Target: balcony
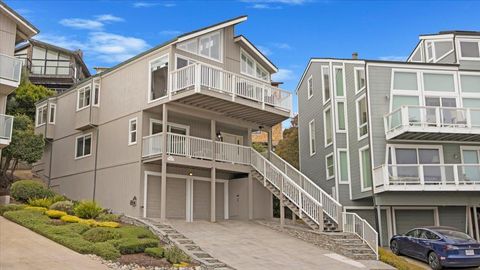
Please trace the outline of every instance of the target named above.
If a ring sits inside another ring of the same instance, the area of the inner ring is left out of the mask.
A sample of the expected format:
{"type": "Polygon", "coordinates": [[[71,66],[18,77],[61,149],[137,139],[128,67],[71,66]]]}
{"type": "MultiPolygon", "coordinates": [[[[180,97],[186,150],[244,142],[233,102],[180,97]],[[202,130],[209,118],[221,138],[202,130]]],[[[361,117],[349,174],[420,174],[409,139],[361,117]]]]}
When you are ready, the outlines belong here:
{"type": "Polygon", "coordinates": [[[428,140],[451,141],[480,141],[480,108],[463,108],[441,107],[419,106],[403,106],[384,116],[384,121],[385,131],[387,140],[395,139],[410,140],[428,140]]]}
{"type": "Polygon", "coordinates": [[[182,103],[192,106],[198,106],[207,109],[217,111],[229,116],[243,118],[247,120],[266,124],[270,126],[278,123],[291,116],[292,110],[292,94],[288,91],[283,90],[256,79],[230,72],[214,67],[197,63],[181,68],[170,73],[169,78],[169,84],[167,94],[169,100],[177,100],[182,103]],[[203,98],[195,94],[209,95],[209,98],[203,98]],[[247,108],[255,110],[248,111],[247,108]]]}
{"type": "MultiPolygon", "coordinates": [[[[213,144],[215,144],[215,161],[246,165],[250,165],[251,151],[251,147],[209,140],[202,138],[171,133],[167,133],[167,155],[185,157],[204,160],[212,160],[213,156],[212,154],[213,144]]],[[[158,157],[162,154],[163,134],[160,133],[144,137],[143,138],[143,146],[142,157],[144,160],[152,158],[158,157]]]]}
{"type": "Polygon", "coordinates": [[[374,169],[373,182],[374,180],[374,192],[379,193],[387,191],[480,191],[480,164],[401,164],[393,165],[389,164],[380,166],[374,169]]]}
{"type": "Polygon", "coordinates": [[[12,92],[20,83],[22,66],[22,61],[14,57],[5,55],[0,53],[0,93],[6,95],[12,92]]]}
{"type": "Polygon", "coordinates": [[[0,114],[0,149],[2,149],[9,145],[12,137],[13,123],[14,117],[9,115],[0,114]]]}

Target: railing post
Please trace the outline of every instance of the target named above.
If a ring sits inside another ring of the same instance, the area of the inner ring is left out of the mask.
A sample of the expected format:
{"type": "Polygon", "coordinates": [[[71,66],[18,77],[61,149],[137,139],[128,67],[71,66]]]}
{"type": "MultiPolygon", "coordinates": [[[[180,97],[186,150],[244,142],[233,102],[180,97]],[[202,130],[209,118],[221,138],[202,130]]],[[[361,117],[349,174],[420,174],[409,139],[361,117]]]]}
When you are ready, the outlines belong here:
{"type": "Polygon", "coordinates": [[[409,121],[408,108],[406,106],[402,106],[401,109],[401,116],[402,126],[409,126],[409,121]]]}
{"type": "Polygon", "coordinates": [[[362,223],[362,237],[361,237],[364,243],[366,242],[364,235],[365,237],[365,223],[362,219],[361,221],[362,223]]]}
{"type": "Polygon", "coordinates": [[[236,90],[235,88],[236,84],[235,79],[236,81],[236,76],[234,75],[232,75],[231,89],[232,97],[232,101],[235,101],[236,94],[236,90]]]}
{"type": "Polygon", "coordinates": [[[262,109],[265,110],[265,88],[263,84],[262,85],[262,92],[261,90],[262,100],[261,98],[262,102],[262,109]]]}
{"type": "Polygon", "coordinates": [[[459,186],[459,180],[458,169],[458,165],[455,164],[454,167],[454,180],[455,186],[459,186]]]}
{"type": "Polygon", "coordinates": [[[173,82],[175,75],[174,73],[170,73],[170,80],[168,84],[168,99],[170,100],[172,99],[173,83],[173,82]]]}
{"type": "Polygon", "coordinates": [[[263,176],[264,180],[264,186],[266,186],[267,171],[266,166],[266,161],[264,158],[263,162],[264,174],[264,178],[263,176]]]}
{"type": "Polygon", "coordinates": [[[468,107],[466,110],[466,123],[468,128],[471,128],[472,126],[471,111],[470,107],[469,109],[468,107]]]}
{"type": "Polygon", "coordinates": [[[440,107],[436,107],[435,109],[436,121],[436,126],[439,127],[440,127],[443,121],[441,119],[440,107]]]}
{"type": "Polygon", "coordinates": [[[299,218],[302,218],[302,210],[303,212],[302,207],[303,203],[302,202],[302,193],[303,192],[299,191],[299,218]]]}
{"type": "Polygon", "coordinates": [[[195,67],[195,92],[200,92],[201,86],[201,66],[200,64],[196,64],[195,67]]]}
{"type": "Polygon", "coordinates": [[[424,170],[423,165],[419,165],[418,170],[418,171],[420,182],[420,183],[423,187],[425,183],[424,182],[424,170]]]}

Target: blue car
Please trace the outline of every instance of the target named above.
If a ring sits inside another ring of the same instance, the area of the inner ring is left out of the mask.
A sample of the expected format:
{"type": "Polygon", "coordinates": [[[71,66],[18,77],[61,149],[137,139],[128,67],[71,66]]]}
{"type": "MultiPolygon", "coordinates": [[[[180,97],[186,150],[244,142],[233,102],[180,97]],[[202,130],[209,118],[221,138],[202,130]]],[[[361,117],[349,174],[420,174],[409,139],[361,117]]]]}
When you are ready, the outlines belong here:
{"type": "Polygon", "coordinates": [[[438,270],[447,267],[476,267],[480,266],[480,244],[468,235],[454,228],[446,227],[419,227],[411,230],[405,234],[393,236],[390,242],[390,247],[393,253],[397,255],[401,254],[427,262],[433,270],[438,270]]]}

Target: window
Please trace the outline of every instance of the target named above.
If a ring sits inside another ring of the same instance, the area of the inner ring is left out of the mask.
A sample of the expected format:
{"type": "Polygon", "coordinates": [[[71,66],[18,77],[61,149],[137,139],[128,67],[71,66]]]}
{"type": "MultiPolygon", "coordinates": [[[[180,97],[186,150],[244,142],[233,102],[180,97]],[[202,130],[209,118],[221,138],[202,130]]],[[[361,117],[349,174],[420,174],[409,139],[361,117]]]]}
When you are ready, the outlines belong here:
{"type": "Polygon", "coordinates": [[[37,107],[36,118],[36,125],[37,127],[42,125],[45,124],[46,124],[48,113],[47,105],[45,104],[38,108],[37,107]]]}
{"type": "Polygon", "coordinates": [[[137,143],[137,118],[134,118],[129,120],[129,140],[128,145],[132,145],[137,143]]]}
{"type": "Polygon", "coordinates": [[[75,156],[78,160],[78,158],[86,157],[91,155],[91,147],[92,137],[91,133],[89,134],[83,135],[76,138],[76,145],[75,156]]]}
{"type": "Polygon", "coordinates": [[[149,92],[149,101],[154,101],[163,97],[167,96],[168,90],[168,53],[150,62],[150,72],[149,76],[150,84],[149,82],[150,87],[149,92]]]}
{"type": "Polygon", "coordinates": [[[417,91],[418,89],[417,77],[417,73],[413,72],[403,72],[395,71],[393,77],[393,89],[396,90],[410,90],[417,91]]]}
{"type": "MultiPolygon", "coordinates": [[[[415,179],[419,180],[420,178],[418,165],[440,164],[444,163],[442,159],[443,155],[441,151],[443,149],[439,146],[423,146],[419,147],[403,146],[391,146],[390,148],[392,160],[388,162],[394,164],[392,172],[394,177],[401,179],[408,179],[408,181],[412,181],[415,179]],[[414,165],[412,166],[406,166],[408,165],[414,165]]],[[[424,166],[422,176],[425,182],[438,183],[442,178],[442,168],[438,166],[424,166]]]]}
{"type": "Polygon", "coordinates": [[[311,75],[308,79],[307,83],[308,99],[310,99],[313,95],[313,78],[311,75]]]}
{"type": "Polygon", "coordinates": [[[326,172],[327,180],[331,179],[335,177],[335,173],[334,158],[333,153],[332,153],[326,156],[326,172]]]}
{"type": "Polygon", "coordinates": [[[348,183],[349,181],[349,160],[348,153],[347,149],[338,149],[338,154],[339,174],[339,183],[348,183]]]}
{"type": "Polygon", "coordinates": [[[355,71],[354,75],[355,79],[355,86],[356,92],[362,91],[365,87],[365,72],[363,68],[356,68],[354,69],[355,71]]]}
{"type": "Polygon", "coordinates": [[[460,76],[461,84],[461,88],[462,92],[479,93],[480,93],[480,75],[471,75],[461,74],[460,76]]]}
{"type": "Polygon", "coordinates": [[[100,85],[99,83],[95,83],[94,85],[93,100],[93,105],[95,106],[99,106],[100,92],[99,94],[100,90],[100,85]]]}
{"type": "Polygon", "coordinates": [[[315,129],[315,122],[313,119],[309,124],[309,145],[310,155],[314,155],[316,152],[316,146],[315,129]]]}
{"type": "Polygon", "coordinates": [[[77,103],[77,110],[80,110],[89,106],[90,104],[90,99],[91,91],[90,86],[87,86],[78,90],[77,103]]]}
{"type": "Polygon", "coordinates": [[[463,59],[478,60],[480,57],[480,50],[479,41],[460,41],[460,58],[463,59]]]}
{"type": "Polygon", "coordinates": [[[333,129],[331,108],[329,106],[328,108],[324,110],[324,120],[325,140],[325,147],[330,146],[328,145],[332,144],[333,140],[332,136],[333,136],[333,129]]]}
{"type": "Polygon", "coordinates": [[[362,148],[359,150],[360,156],[360,161],[361,181],[361,187],[362,191],[366,191],[371,189],[372,185],[372,184],[371,164],[369,146],[362,148]]]}
{"type": "Polygon", "coordinates": [[[405,235],[409,237],[416,238],[418,238],[419,234],[419,230],[417,229],[413,229],[415,230],[412,230],[406,233],[405,235]]]}
{"type": "Polygon", "coordinates": [[[428,73],[424,73],[423,75],[424,83],[424,90],[427,91],[448,92],[455,92],[454,74],[450,74],[428,73]]]}
{"type": "Polygon", "coordinates": [[[344,94],[343,73],[343,69],[341,68],[336,67],[335,69],[334,67],[335,79],[335,88],[336,96],[338,97],[342,97],[346,96],[344,94]]]}
{"type": "Polygon", "coordinates": [[[182,42],[177,45],[177,48],[195,54],[211,59],[218,61],[222,60],[222,31],[218,31],[203,36],[182,42]]]}
{"type": "Polygon", "coordinates": [[[241,73],[261,80],[268,81],[269,81],[269,73],[257,62],[249,55],[244,51],[242,49],[241,51],[240,59],[241,61],[240,65],[241,69],[241,73]]]}
{"type": "Polygon", "coordinates": [[[330,100],[330,70],[328,66],[324,66],[323,68],[322,66],[322,80],[323,98],[323,102],[324,104],[330,100]]]}
{"type": "Polygon", "coordinates": [[[345,116],[346,118],[345,102],[343,101],[337,101],[337,118],[336,116],[337,130],[338,132],[342,132],[346,131],[346,121],[345,116]]]}
{"type": "Polygon", "coordinates": [[[427,40],[426,45],[426,54],[427,62],[432,62],[434,59],[433,42],[430,41],[429,43],[427,40]]]}
{"type": "Polygon", "coordinates": [[[49,118],[49,124],[55,124],[56,112],[56,104],[50,104],[49,107],[50,105],[49,118]]]}
{"type": "Polygon", "coordinates": [[[34,46],[32,54],[31,72],[32,74],[49,75],[69,75],[71,67],[70,66],[70,56],[52,50],[34,46]]]}
{"type": "MultiPolygon", "coordinates": [[[[480,98],[463,98],[463,107],[466,108],[480,108],[480,98]]],[[[470,117],[472,125],[472,126],[477,128],[480,127],[480,111],[478,110],[471,110],[470,113],[471,116],[470,117]]]]}
{"type": "Polygon", "coordinates": [[[176,59],[176,69],[180,69],[189,65],[195,64],[197,62],[193,60],[192,59],[181,56],[177,56],[176,59]]]}
{"type": "Polygon", "coordinates": [[[426,41],[426,54],[427,62],[437,62],[449,55],[453,52],[453,44],[451,40],[437,40],[435,41],[426,41]]]}
{"type": "Polygon", "coordinates": [[[368,136],[368,122],[367,107],[366,98],[364,94],[363,96],[358,99],[357,98],[356,107],[357,115],[358,135],[358,139],[360,140],[368,136]]]}

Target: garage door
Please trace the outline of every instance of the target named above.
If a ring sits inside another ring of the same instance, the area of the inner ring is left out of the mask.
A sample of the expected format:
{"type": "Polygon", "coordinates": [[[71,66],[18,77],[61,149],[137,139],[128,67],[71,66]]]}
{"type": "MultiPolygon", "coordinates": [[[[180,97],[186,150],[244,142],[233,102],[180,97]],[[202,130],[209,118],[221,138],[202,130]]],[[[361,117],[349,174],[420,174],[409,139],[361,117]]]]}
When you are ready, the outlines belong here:
{"type": "MultiPolygon", "coordinates": [[[[167,182],[166,217],[169,218],[186,218],[186,179],[167,178],[167,182]]],[[[154,218],[160,218],[161,208],[160,206],[161,202],[161,177],[157,176],[149,175],[147,178],[147,217],[154,218]]]]}
{"type": "MultiPolygon", "coordinates": [[[[210,181],[194,180],[193,183],[193,219],[199,219],[210,220],[210,181]]],[[[224,183],[216,183],[216,219],[224,219],[224,183]]]]}
{"type": "Polygon", "coordinates": [[[147,202],[146,209],[147,207],[146,215],[147,217],[156,218],[160,218],[160,211],[161,213],[160,207],[161,199],[160,201],[161,189],[161,177],[159,176],[148,175],[147,178],[147,202]]]}
{"type": "Polygon", "coordinates": [[[435,226],[434,210],[403,210],[395,209],[395,216],[396,234],[402,234],[407,232],[413,228],[417,227],[426,226],[435,226]]]}

